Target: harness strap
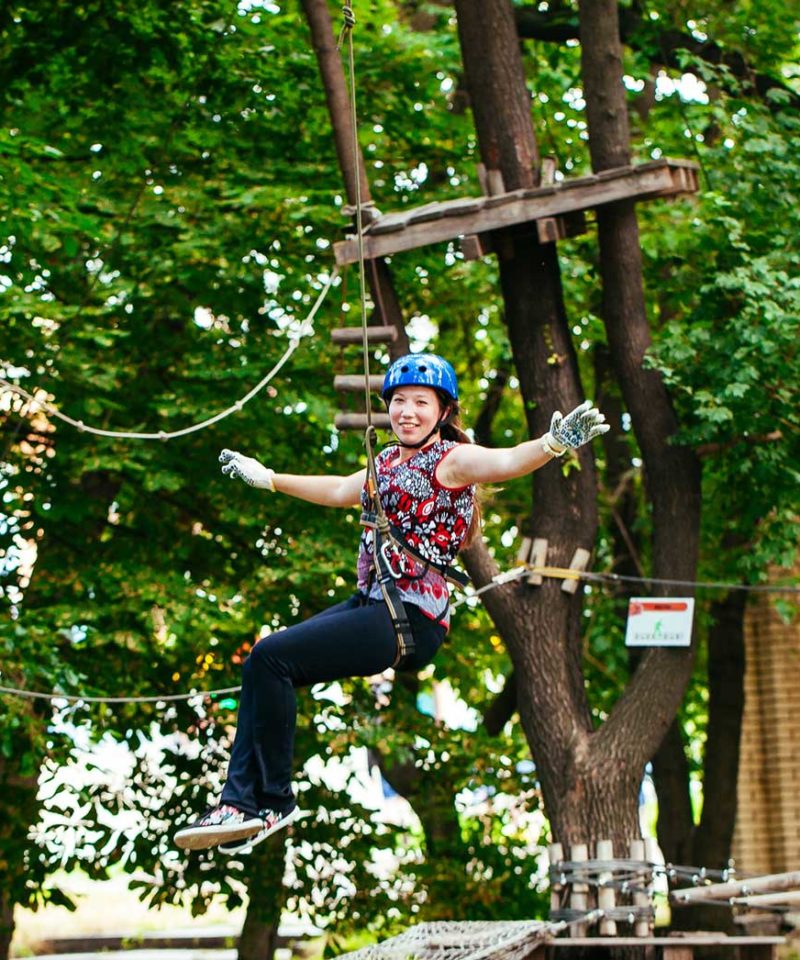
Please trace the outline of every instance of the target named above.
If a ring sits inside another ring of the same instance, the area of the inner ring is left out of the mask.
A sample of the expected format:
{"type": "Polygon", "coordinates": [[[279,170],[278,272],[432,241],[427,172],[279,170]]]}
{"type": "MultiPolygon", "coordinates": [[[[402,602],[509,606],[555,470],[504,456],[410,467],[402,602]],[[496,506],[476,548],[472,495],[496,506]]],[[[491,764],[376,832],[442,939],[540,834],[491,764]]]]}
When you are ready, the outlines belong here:
{"type": "MultiPolygon", "coordinates": [[[[416,576],[411,576],[407,579],[420,579],[428,569],[432,569],[439,573],[448,582],[464,590],[469,586],[471,581],[468,575],[448,564],[440,564],[427,558],[413,546],[407,543],[401,530],[393,525],[389,524],[388,529],[388,539],[395,548],[425,566],[423,573],[416,576]]],[[[360,520],[361,524],[374,530],[377,529],[377,515],[371,511],[363,511],[360,520]]]]}
{"type": "Polygon", "coordinates": [[[384,550],[384,539],[390,540],[389,523],[379,498],[377,471],[374,455],[374,448],[377,438],[374,427],[369,423],[365,433],[365,444],[367,451],[368,466],[367,471],[367,493],[371,508],[370,516],[374,517],[374,523],[370,524],[373,530],[373,562],[378,583],[395,631],[397,643],[397,651],[393,667],[397,667],[405,658],[413,654],[415,650],[415,642],[410,624],[391,567],[384,550]]]}
{"type": "Polygon", "coordinates": [[[397,651],[395,660],[392,666],[397,667],[400,662],[415,652],[415,642],[411,626],[391,568],[384,554],[382,539],[379,528],[375,527],[373,531],[373,554],[378,583],[394,627],[397,641],[397,651]]]}

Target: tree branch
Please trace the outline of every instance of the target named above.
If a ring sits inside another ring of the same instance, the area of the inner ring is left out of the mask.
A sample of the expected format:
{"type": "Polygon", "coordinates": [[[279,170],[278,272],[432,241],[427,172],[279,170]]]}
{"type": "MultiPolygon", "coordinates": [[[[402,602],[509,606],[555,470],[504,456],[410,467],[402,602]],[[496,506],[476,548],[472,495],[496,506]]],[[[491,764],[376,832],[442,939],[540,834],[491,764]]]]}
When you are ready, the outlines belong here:
{"type": "MultiPolygon", "coordinates": [[[[667,29],[657,35],[655,45],[648,49],[647,34],[652,35],[654,24],[648,20],[646,24],[638,10],[620,7],[620,40],[631,48],[648,55],[651,63],[683,70],[696,75],[696,70],[682,63],[679,54],[684,50],[714,66],[723,66],[752,93],[766,100],[770,90],[777,89],[788,95],[787,105],[796,108],[800,105],[800,96],[780,79],[763,73],[753,72],[741,51],[727,51],[714,41],[702,41],[689,34],[676,29],[667,29]]],[[[561,43],[581,38],[578,17],[565,11],[541,12],[535,7],[524,6],[514,9],[519,38],[561,43]]]]}

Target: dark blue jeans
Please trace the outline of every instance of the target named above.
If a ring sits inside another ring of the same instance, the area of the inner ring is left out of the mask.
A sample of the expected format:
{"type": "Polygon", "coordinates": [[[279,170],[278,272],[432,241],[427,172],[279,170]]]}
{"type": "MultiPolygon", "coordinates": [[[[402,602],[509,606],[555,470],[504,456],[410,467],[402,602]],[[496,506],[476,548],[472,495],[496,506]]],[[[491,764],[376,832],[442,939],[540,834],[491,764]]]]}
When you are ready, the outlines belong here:
{"type": "MultiPolygon", "coordinates": [[[[305,621],[270,635],[257,643],[243,665],[241,692],[237,726],[225,785],[220,802],[232,805],[251,816],[263,808],[285,813],[294,807],[295,800],[291,785],[296,712],[295,688],[352,677],[379,674],[392,665],[396,656],[396,635],[384,603],[356,595],[305,621]]],[[[446,634],[444,628],[424,615],[415,605],[405,604],[416,645],[415,653],[398,669],[418,670],[431,661],[446,634]]]]}

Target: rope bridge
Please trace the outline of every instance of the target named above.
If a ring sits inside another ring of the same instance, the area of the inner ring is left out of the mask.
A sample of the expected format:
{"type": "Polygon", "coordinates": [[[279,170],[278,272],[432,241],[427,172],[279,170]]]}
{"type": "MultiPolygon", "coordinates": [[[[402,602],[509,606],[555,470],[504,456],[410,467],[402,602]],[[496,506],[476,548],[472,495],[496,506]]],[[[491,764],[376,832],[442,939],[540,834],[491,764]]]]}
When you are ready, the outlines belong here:
{"type": "Polygon", "coordinates": [[[564,928],[564,924],[530,920],[512,921],[442,921],[421,923],[383,942],[343,955],[339,960],[522,960],[529,955],[535,947],[549,940],[564,928]]]}

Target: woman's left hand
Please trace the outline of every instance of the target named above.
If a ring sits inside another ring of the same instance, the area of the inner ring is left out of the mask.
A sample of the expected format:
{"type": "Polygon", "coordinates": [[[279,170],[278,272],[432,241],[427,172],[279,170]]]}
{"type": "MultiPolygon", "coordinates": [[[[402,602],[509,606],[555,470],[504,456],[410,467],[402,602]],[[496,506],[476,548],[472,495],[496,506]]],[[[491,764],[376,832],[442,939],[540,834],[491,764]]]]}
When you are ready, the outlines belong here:
{"type": "Polygon", "coordinates": [[[604,415],[587,400],[564,417],[560,411],[555,411],[552,417],[550,429],[541,439],[546,450],[556,456],[560,456],[568,449],[575,449],[609,430],[610,426],[606,424],[604,415]]]}

